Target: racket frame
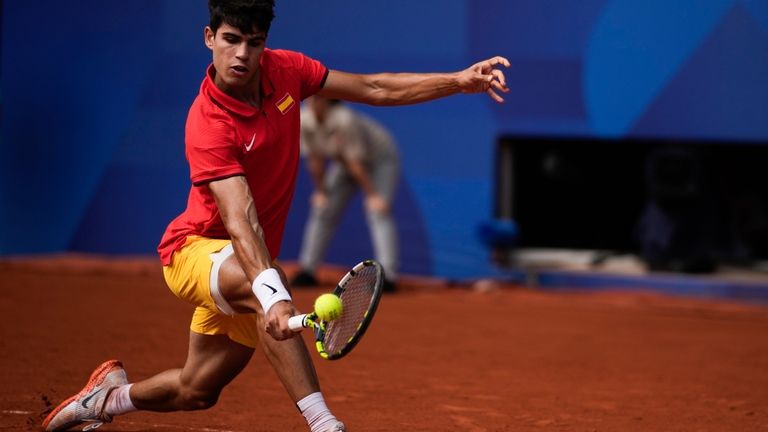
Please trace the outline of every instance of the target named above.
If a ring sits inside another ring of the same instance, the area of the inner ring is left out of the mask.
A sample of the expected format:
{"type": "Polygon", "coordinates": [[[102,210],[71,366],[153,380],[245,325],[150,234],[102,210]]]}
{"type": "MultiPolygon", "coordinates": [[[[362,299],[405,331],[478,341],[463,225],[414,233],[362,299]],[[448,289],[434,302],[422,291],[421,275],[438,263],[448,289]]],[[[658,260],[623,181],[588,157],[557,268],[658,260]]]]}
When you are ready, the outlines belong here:
{"type": "Polygon", "coordinates": [[[374,316],[379,304],[382,294],[384,277],[383,270],[380,264],[372,260],[365,260],[354,266],[339,282],[332,293],[340,297],[346,290],[346,284],[359,273],[362,269],[372,266],[376,268],[376,280],[373,288],[374,292],[369,303],[368,308],[364,315],[363,319],[344,347],[337,352],[333,353],[326,352],[324,341],[328,326],[331,322],[326,322],[320,319],[314,311],[304,316],[301,321],[302,327],[313,329],[315,338],[315,346],[321,358],[328,360],[336,360],[341,358],[348,354],[358,343],[368,328],[374,316]]]}

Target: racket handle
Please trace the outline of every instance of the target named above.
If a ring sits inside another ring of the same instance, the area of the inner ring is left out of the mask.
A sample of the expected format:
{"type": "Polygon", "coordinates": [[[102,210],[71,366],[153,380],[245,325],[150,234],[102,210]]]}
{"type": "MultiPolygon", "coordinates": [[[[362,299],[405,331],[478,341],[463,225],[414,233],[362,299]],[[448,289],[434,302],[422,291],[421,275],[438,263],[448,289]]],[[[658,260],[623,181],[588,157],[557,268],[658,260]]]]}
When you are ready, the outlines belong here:
{"type": "Polygon", "coordinates": [[[304,328],[308,327],[308,326],[305,320],[308,314],[302,314],[294,316],[289,318],[288,323],[289,328],[294,331],[301,330],[304,328]]]}

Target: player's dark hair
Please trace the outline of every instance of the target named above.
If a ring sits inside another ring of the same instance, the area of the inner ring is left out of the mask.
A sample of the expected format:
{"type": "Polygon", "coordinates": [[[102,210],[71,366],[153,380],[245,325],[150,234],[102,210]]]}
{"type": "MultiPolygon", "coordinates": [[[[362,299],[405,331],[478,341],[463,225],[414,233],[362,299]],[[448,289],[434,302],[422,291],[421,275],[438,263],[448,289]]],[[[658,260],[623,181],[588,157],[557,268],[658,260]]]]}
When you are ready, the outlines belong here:
{"type": "Polygon", "coordinates": [[[225,23],[236,28],[244,34],[249,34],[253,33],[255,29],[268,33],[272,22],[275,16],[274,11],[274,0],[209,0],[208,4],[210,17],[210,21],[209,26],[215,34],[220,26],[225,23]]]}

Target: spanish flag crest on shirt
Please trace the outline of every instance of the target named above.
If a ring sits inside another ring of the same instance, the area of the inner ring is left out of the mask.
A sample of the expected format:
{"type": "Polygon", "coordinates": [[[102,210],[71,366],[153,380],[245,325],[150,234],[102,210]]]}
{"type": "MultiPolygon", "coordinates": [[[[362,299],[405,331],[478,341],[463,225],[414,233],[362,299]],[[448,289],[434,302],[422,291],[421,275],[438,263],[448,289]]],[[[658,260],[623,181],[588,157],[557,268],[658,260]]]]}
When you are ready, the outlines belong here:
{"type": "Polygon", "coordinates": [[[289,93],[286,93],[282,98],[277,101],[276,106],[279,111],[284,115],[295,105],[295,101],[289,93]]]}

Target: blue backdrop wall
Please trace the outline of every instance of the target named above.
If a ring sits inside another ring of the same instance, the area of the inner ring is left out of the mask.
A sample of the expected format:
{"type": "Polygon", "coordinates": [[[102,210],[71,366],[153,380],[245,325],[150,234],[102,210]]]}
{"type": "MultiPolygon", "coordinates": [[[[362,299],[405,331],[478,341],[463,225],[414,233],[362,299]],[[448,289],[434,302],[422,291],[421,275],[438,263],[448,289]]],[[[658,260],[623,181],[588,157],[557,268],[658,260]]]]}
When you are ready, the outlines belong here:
{"type": "MultiPolygon", "coordinates": [[[[764,0],[655,0],[509,1],[503,0],[335,1],[280,0],[268,45],[302,51],[334,68],[358,72],[459,70],[486,56],[502,54],[514,63],[507,73],[512,90],[505,105],[496,105],[482,95],[460,96],[411,107],[386,108],[358,107],[390,127],[401,146],[403,177],[395,209],[403,244],[403,272],[467,278],[494,272],[486,251],[475,237],[475,227],[492,214],[494,143],[500,133],[547,135],[676,137],[758,142],[768,142],[768,3],[764,0]]],[[[0,255],[73,251],[124,254],[152,254],[164,227],[184,206],[190,181],[183,153],[183,129],[187,109],[196,94],[210,55],[201,41],[207,18],[206,2],[182,0],[43,2],[4,0],[2,4],[0,187],[0,255]]],[[[347,265],[372,253],[358,200],[350,209],[328,256],[328,261],[347,265]]],[[[309,180],[302,171],[281,259],[296,259],[307,208],[309,180]]]]}

